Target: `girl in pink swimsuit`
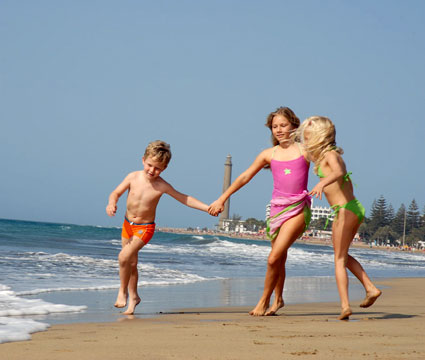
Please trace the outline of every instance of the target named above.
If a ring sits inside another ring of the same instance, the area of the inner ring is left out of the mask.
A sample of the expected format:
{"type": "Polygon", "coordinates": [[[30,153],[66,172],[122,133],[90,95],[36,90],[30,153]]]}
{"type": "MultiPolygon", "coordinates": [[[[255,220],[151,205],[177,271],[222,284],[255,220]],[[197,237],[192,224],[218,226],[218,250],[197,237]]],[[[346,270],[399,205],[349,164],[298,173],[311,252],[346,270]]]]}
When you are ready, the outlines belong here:
{"type": "Polygon", "coordinates": [[[285,266],[288,249],[304,231],[308,225],[311,217],[310,208],[310,199],[307,190],[309,163],[300,145],[294,142],[292,135],[301,122],[291,109],[285,107],[281,107],[267,117],[266,126],[271,130],[274,147],[265,150],[260,153],[250,167],[242,173],[220,197],[210,205],[208,210],[210,214],[215,216],[223,210],[225,201],[234,193],[246,184],[262,169],[266,167],[271,167],[274,183],[274,187],[272,195],[270,217],[267,222],[267,234],[271,241],[272,248],[269,254],[263,294],[255,308],[249,313],[256,316],[273,315],[279,309],[284,306],[283,295],[285,276],[285,266]],[[274,303],[270,307],[270,299],[274,290],[275,294],[274,303]]]}

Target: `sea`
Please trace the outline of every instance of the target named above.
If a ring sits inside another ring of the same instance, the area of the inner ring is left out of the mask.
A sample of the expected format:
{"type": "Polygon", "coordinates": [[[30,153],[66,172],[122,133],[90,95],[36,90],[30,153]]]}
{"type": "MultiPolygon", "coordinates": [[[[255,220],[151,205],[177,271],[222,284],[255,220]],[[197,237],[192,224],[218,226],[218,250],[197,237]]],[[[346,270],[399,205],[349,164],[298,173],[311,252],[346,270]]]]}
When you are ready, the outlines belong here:
{"type": "MultiPolygon", "coordinates": [[[[113,308],[119,286],[119,277],[117,257],[121,247],[121,229],[114,227],[37,222],[0,219],[0,343],[30,339],[32,333],[45,330],[52,324],[79,322],[95,322],[118,321],[125,317],[120,309],[113,308]]],[[[262,293],[267,260],[270,249],[269,241],[244,239],[202,234],[196,235],[172,233],[157,231],[148,245],[139,252],[139,285],[142,302],[136,309],[135,318],[152,317],[186,308],[255,306],[262,293]]],[[[284,297],[286,304],[307,302],[340,301],[334,279],[333,254],[331,246],[306,244],[298,242],[289,249],[284,297]]],[[[400,277],[425,277],[425,257],[423,253],[388,251],[365,248],[351,248],[350,253],[359,260],[372,279],[400,277]]],[[[363,288],[355,278],[350,278],[350,299],[363,299],[364,293],[363,288]]]]}

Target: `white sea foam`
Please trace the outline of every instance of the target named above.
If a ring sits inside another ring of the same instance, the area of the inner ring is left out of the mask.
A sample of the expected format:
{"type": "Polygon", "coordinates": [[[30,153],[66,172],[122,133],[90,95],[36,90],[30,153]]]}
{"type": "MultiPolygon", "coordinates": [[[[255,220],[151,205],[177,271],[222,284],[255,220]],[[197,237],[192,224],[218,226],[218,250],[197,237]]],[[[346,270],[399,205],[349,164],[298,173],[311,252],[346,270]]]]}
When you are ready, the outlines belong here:
{"type": "MultiPolygon", "coordinates": [[[[148,280],[142,280],[138,282],[138,286],[162,286],[182,284],[187,284],[202,281],[222,279],[221,277],[207,278],[193,274],[189,274],[176,270],[166,270],[162,272],[160,271],[156,271],[155,277],[148,280]]],[[[119,284],[117,281],[116,284],[110,285],[103,285],[84,287],[67,287],[45,288],[34,289],[16,292],[16,296],[28,296],[46,293],[60,292],[77,291],[91,291],[114,290],[119,288],[119,284]]]]}
{"type": "Polygon", "coordinates": [[[39,322],[29,319],[24,319],[5,317],[0,317],[0,343],[29,340],[31,338],[30,334],[35,332],[44,331],[50,326],[45,323],[39,322]]]}
{"type": "Polygon", "coordinates": [[[80,312],[85,310],[87,306],[74,306],[59,304],[54,304],[38,299],[29,299],[18,297],[16,293],[6,286],[2,285],[0,289],[0,316],[14,316],[37,315],[43,315],[53,313],[80,312]]]}
{"type": "Polygon", "coordinates": [[[316,266],[333,265],[334,261],[333,252],[326,253],[322,252],[316,252],[306,251],[300,248],[291,247],[288,252],[288,261],[299,263],[304,265],[313,264],[316,266]]]}
{"type": "Polygon", "coordinates": [[[27,299],[20,297],[7,286],[0,284],[0,343],[12,341],[28,340],[33,332],[46,330],[49,325],[44,323],[37,322],[30,319],[21,318],[21,316],[44,315],[54,313],[61,313],[82,312],[88,307],[84,306],[74,306],[59,304],[55,304],[44,301],[40,299],[27,299]]]}

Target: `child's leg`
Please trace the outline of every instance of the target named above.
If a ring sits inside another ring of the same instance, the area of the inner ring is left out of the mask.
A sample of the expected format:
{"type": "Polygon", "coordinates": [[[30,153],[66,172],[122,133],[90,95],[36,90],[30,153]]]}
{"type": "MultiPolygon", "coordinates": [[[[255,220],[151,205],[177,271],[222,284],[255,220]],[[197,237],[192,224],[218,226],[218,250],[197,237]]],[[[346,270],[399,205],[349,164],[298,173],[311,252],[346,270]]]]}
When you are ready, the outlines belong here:
{"type": "Polygon", "coordinates": [[[347,209],[341,208],[333,225],[332,235],[334,251],[335,275],[340,298],[342,311],[339,317],[340,320],[347,319],[351,314],[348,292],[348,275],[346,270],[347,266],[359,280],[363,282],[367,276],[360,264],[352,257],[348,253],[350,245],[359,226],[358,218],[357,215],[347,209]]]}
{"type": "Polygon", "coordinates": [[[280,271],[279,273],[279,277],[276,285],[274,289],[274,301],[272,305],[266,313],[265,315],[268,316],[274,315],[278,310],[284,306],[283,294],[284,284],[286,276],[286,270],[285,266],[287,257],[287,251],[285,251],[283,255],[280,263],[278,267],[280,271]]]}
{"type": "MultiPolygon", "coordinates": [[[[114,305],[115,307],[120,308],[125,307],[127,303],[128,292],[128,288],[127,287],[123,288],[121,283],[120,281],[120,286],[115,304],[114,305]]],[[[131,240],[124,237],[122,237],[122,250],[130,241],[131,240]]]]}
{"type": "MultiPolygon", "coordinates": [[[[363,268],[359,262],[355,258],[348,254],[347,267],[356,277],[360,281],[364,287],[366,292],[366,297],[360,305],[360,307],[367,307],[371,306],[382,293],[372,282],[363,268]]],[[[353,239],[360,225],[359,223],[358,226],[353,229],[352,235],[353,239]]]]}
{"type": "Polygon", "coordinates": [[[338,214],[336,221],[333,222],[332,236],[334,251],[334,261],[336,281],[341,302],[342,311],[339,319],[347,319],[351,313],[348,294],[348,277],[346,269],[348,258],[348,251],[352,238],[352,229],[356,227],[358,223],[357,215],[341,209],[338,214]]]}
{"type": "Polygon", "coordinates": [[[285,255],[288,249],[303,231],[305,226],[304,214],[302,211],[301,213],[286,221],[282,226],[277,237],[274,242],[274,244],[268,258],[268,261],[263,294],[255,308],[249,313],[252,315],[261,316],[265,314],[269,306],[271,295],[276,286],[279,279],[280,271],[280,266],[285,255]]]}
{"type": "Polygon", "coordinates": [[[132,237],[131,239],[127,239],[123,238],[122,243],[123,243],[123,247],[118,257],[120,269],[120,287],[116,303],[115,304],[116,307],[122,307],[126,306],[130,280],[130,278],[136,276],[131,282],[132,297],[134,298],[134,288],[135,286],[137,290],[137,262],[138,251],[144,246],[144,242],[140,238],[136,237],[132,237]]]}
{"type": "MultiPolygon", "coordinates": [[[[128,284],[128,289],[129,301],[127,309],[123,314],[130,315],[134,313],[135,307],[139,304],[141,300],[138,294],[138,289],[137,291],[138,283],[138,271],[137,267],[138,263],[138,252],[132,256],[130,260],[131,272],[130,278],[128,284]]],[[[134,241],[141,240],[136,237],[134,241]]]]}

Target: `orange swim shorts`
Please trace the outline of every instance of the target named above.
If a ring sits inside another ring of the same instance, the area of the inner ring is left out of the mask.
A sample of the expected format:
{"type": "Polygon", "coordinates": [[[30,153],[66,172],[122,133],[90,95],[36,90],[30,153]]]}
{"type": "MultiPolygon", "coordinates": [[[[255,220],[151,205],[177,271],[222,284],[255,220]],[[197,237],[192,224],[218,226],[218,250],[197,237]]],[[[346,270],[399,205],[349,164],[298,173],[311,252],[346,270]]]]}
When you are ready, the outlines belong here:
{"type": "Polygon", "coordinates": [[[143,223],[139,224],[137,223],[131,222],[125,217],[122,229],[122,237],[128,239],[134,236],[138,237],[143,241],[145,245],[150,241],[154,234],[155,228],[155,223],[143,223]]]}

